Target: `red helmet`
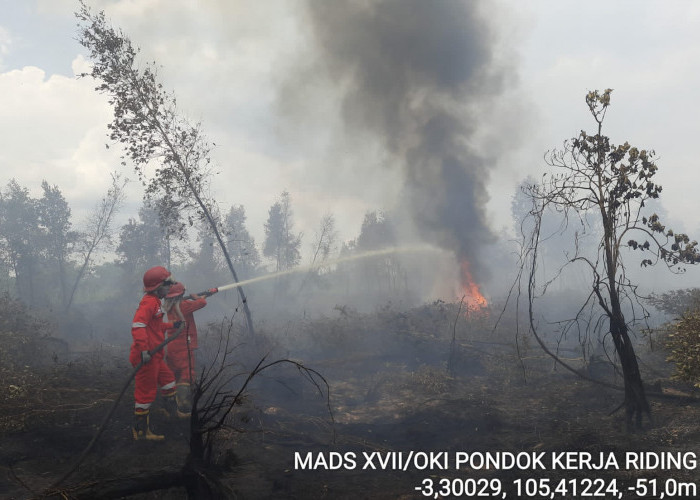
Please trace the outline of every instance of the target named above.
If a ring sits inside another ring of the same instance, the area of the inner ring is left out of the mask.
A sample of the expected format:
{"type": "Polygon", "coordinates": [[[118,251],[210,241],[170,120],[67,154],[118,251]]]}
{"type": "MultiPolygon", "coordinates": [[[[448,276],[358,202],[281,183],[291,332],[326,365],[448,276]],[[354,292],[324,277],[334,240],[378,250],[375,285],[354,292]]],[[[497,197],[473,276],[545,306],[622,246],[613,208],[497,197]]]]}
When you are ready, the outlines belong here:
{"type": "Polygon", "coordinates": [[[148,292],[153,291],[170,278],[170,272],[165,268],[161,266],[157,266],[151,268],[144,273],[143,280],[144,286],[144,290],[148,292]]]}
{"type": "Polygon", "coordinates": [[[185,289],[184,285],[180,282],[175,282],[170,288],[169,293],[165,296],[168,298],[173,298],[179,296],[184,295],[185,289]]]}

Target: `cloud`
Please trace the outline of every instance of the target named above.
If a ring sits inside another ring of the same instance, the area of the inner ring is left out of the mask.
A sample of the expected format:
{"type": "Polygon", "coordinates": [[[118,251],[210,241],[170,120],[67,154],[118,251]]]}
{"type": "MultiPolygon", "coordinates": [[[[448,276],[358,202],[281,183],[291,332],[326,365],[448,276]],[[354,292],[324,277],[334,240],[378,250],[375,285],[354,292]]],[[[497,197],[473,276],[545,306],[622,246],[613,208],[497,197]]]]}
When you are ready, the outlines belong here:
{"type": "MultiPolygon", "coordinates": [[[[182,114],[198,122],[216,146],[214,156],[218,172],[211,190],[225,212],[231,204],[245,204],[251,231],[260,243],[268,208],[285,188],[291,193],[298,229],[311,236],[322,214],[334,211],[343,240],[356,237],[366,210],[391,208],[403,199],[418,199],[426,210],[440,211],[433,202],[442,196],[437,190],[420,193],[406,184],[413,179],[435,180],[418,167],[407,176],[405,153],[419,146],[420,112],[445,110],[458,114],[469,152],[480,161],[474,163],[475,181],[492,199],[470,198],[483,209],[478,224],[498,228],[510,224],[510,197],[520,179],[543,170],[542,153],[591,124],[582,98],[588,88],[615,87],[609,121],[612,138],[655,148],[661,157],[659,176],[665,188],[662,197],[670,212],[697,213],[700,203],[687,194],[688,185],[700,181],[691,149],[700,126],[691,113],[698,103],[700,43],[696,29],[700,5],[684,2],[593,2],[572,14],[573,3],[535,1],[443,3],[473,9],[474,35],[486,29],[487,47],[472,42],[463,55],[486,56],[498,79],[472,79],[471,95],[462,88],[438,95],[431,84],[443,91],[464,66],[446,64],[449,58],[418,59],[419,41],[436,43],[454,31],[439,23],[409,32],[439,15],[436,10],[412,23],[410,17],[362,16],[362,9],[373,8],[373,1],[339,4],[317,1],[315,19],[301,2],[284,1],[90,0],[94,10],[101,10],[141,48],[142,63],[156,61],[164,87],[174,92],[182,114]],[[340,10],[347,10],[355,17],[332,16],[340,10]],[[595,37],[589,29],[600,25],[595,37]],[[400,28],[410,29],[402,39],[400,28]]],[[[59,19],[63,35],[52,40],[66,45],[55,56],[72,55],[52,66],[27,52],[34,65],[13,65],[13,72],[2,68],[19,49],[17,40],[44,46],[44,38],[5,23],[0,30],[0,131],[3,135],[0,163],[6,176],[37,190],[42,177],[71,193],[70,206],[90,207],[106,187],[110,168],[118,165],[120,148],[103,149],[111,110],[89,81],[57,75],[55,71],[84,71],[88,64],[74,40],[73,0],[38,0],[33,30],[59,19]]],[[[140,193],[134,182],[131,206],[138,206],[140,193]]],[[[387,11],[402,2],[382,2],[387,11]]]]}
{"type": "MultiPolygon", "coordinates": [[[[5,181],[12,177],[35,194],[39,192],[42,179],[59,186],[74,210],[78,212],[94,205],[109,184],[109,171],[118,165],[117,153],[105,150],[106,126],[111,112],[105,97],[93,91],[93,82],[59,75],[47,76],[43,70],[36,67],[28,66],[23,68],[0,73],[0,135],[3,139],[3,146],[0,150],[0,164],[7,177],[5,181]]],[[[77,69],[84,68],[85,60],[80,56],[74,60],[73,67],[77,69]]]]}

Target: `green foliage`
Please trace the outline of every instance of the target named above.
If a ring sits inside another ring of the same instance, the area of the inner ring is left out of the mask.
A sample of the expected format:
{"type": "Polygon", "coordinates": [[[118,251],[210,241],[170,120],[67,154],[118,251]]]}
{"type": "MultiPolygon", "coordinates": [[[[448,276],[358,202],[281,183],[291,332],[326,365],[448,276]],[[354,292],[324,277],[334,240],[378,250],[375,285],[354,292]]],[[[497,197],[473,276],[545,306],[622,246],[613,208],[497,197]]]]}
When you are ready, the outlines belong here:
{"type": "Polygon", "coordinates": [[[37,200],[33,199],[26,188],[22,187],[13,179],[8,184],[0,199],[0,243],[4,259],[15,273],[17,294],[28,300],[34,300],[34,278],[39,266],[41,230],[37,210],[37,200]]]}
{"type": "Polygon", "coordinates": [[[59,306],[66,302],[66,275],[71,265],[71,255],[80,239],[79,234],[71,230],[70,209],[58,187],[49,185],[46,181],[42,182],[43,195],[40,199],[31,197],[27,188],[20,186],[15,180],[11,180],[0,195],[0,256],[4,262],[14,275],[17,295],[26,301],[59,306]]]}
{"type": "Polygon", "coordinates": [[[112,222],[122,200],[124,183],[120,183],[119,175],[112,175],[112,185],[105,196],[90,215],[83,231],[79,232],[71,230],[71,211],[58,186],[50,186],[46,181],[42,182],[43,194],[41,198],[32,198],[28,190],[11,179],[4,192],[0,194],[0,257],[14,275],[16,295],[28,303],[66,310],[70,308],[80,282],[92,268],[95,252],[110,241],[112,222]]]}
{"type": "Polygon", "coordinates": [[[128,222],[121,228],[119,236],[119,244],[116,250],[119,257],[119,262],[129,274],[141,275],[144,269],[157,265],[162,265],[168,262],[169,251],[166,237],[163,233],[157,211],[144,205],[139,211],[139,219],[130,218],[128,222]]]}
{"type": "Polygon", "coordinates": [[[700,387],[700,309],[696,307],[695,309],[683,315],[679,321],[669,327],[669,334],[666,342],[666,346],[670,353],[667,359],[671,362],[675,363],[675,372],[673,376],[675,379],[693,383],[696,387],[700,387]]]}
{"type": "Polygon", "coordinates": [[[79,234],[71,230],[71,211],[58,186],[50,186],[44,179],[42,183],[43,195],[38,204],[38,217],[40,225],[45,229],[44,243],[47,253],[47,259],[55,264],[58,269],[58,280],[60,284],[62,302],[66,305],[67,291],[66,274],[69,256],[72,249],[79,239],[79,234]]]}

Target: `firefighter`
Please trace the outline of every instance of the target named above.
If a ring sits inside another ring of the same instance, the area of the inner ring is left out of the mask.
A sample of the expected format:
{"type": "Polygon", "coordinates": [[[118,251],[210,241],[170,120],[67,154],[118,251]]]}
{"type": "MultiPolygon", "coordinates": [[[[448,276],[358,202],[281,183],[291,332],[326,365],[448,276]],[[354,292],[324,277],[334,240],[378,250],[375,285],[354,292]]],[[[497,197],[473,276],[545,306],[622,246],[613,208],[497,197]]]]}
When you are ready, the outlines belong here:
{"type": "Polygon", "coordinates": [[[175,390],[175,377],[163,359],[163,350],[158,351],[151,356],[149,352],[164,341],[164,334],[167,329],[178,328],[182,325],[181,321],[170,323],[163,322],[163,312],[161,308],[161,299],[167,295],[173,282],[169,271],[160,265],[146,271],[143,277],[144,289],[145,293],[134,316],[132,327],[133,342],[131,347],[129,359],[133,366],[144,363],[135,376],[135,385],[134,396],[135,404],[133,434],[134,440],[163,440],[164,436],[153,433],[150,428],[149,414],[150,408],[156,397],[158,386],[160,386],[165,408],[171,416],[176,414],[175,390]]]}
{"type": "Polygon", "coordinates": [[[193,350],[197,348],[197,329],[193,313],[207,305],[205,296],[211,295],[219,291],[214,288],[200,295],[194,294],[184,300],[185,286],[179,282],[173,284],[164,301],[164,309],[168,314],[168,320],[172,321],[178,319],[175,307],[178,303],[186,325],[184,330],[178,337],[168,344],[166,358],[167,364],[176,377],[176,397],[178,416],[189,417],[191,410],[190,386],[194,378],[195,368],[193,350]]]}

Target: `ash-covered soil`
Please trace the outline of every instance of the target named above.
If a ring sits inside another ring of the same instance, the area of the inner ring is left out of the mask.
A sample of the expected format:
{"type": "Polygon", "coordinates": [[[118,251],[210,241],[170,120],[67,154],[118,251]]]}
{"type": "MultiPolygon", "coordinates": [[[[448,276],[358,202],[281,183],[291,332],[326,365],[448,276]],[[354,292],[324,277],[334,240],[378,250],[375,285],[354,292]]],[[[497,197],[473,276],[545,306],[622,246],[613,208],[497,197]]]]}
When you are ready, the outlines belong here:
{"type": "MultiPolygon", "coordinates": [[[[642,432],[626,434],[623,411],[615,411],[622,401],[622,392],[585,381],[559,368],[537,348],[521,340],[517,347],[508,328],[491,329],[488,315],[473,314],[456,323],[454,306],[435,304],[407,312],[382,311],[373,315],[352,314],[295,323],[278,333],[262,331],[255,348],[233,350],[231,356],[238,362],[257,353],[267,354],[269,359],[290,358],[322,374],[331,391],[321,382],[311,383],[295,365],[281,364],[254,377],[242,404],[236,405],[225,429],[218,433],[211,467],[230,498],[372,498],[424,498],[415,488],[425,480],[498,480],[507,498],[517,498],[516,481],[531,478],[616,480],[622,489],[642,478],[687,485],[700,483],[698,467],[667,470],[517,470],[483,470],[465,465],[455,469],[456,453],[495,452],[526,453],[589,452],[595,461],[612,453],[623,467],[625,452],[700,453],[700,406],[692,388],[672,381],[662,353],[639,349],[644,377],[650,384],[653,423],[646,421],[642,432]],[[412,452],[439,457],[429,468],[380,466],[379,459],[403,460],[412,452]],[[301,468],[297,457],[312,456],[314,468],[301,468]],[[377,468],[363,468],[368,454],[377,468]]],[[[2,373],[3,394],[0,403],[0,498],[39,498],[75,461],[94,434],[129,373],[126,349],[104,347],[77,356],[69,350],[41,364],[2,373]]],[[[131,478],[162,478],[181,469],[188,457],[188,421],[169,422],[154,410],[153,426],[167,436],[166,442],[132,442],[130,434],[132,400],[130,387],[101,437],[77,472],[66,480],[54,498],[106,498],[108,493],[131,478]]],[[[198,362],[208,362],[222,330],[213,326],[203,340],[198,362]]],[[[179,487],[138,494],[129,498],[188,498],[184,489],[179,487]]],[[[585,372],[619,384],[612,369],[585,372]]],[[[574,350],[561,354],[583,370],[584,366],[574,350]]],[[[636,498],[633,493],[623,489],[623,498],[636,498]]]]}

